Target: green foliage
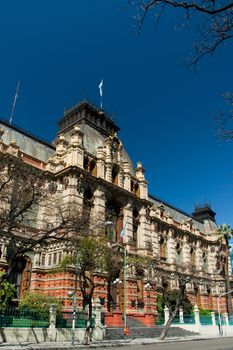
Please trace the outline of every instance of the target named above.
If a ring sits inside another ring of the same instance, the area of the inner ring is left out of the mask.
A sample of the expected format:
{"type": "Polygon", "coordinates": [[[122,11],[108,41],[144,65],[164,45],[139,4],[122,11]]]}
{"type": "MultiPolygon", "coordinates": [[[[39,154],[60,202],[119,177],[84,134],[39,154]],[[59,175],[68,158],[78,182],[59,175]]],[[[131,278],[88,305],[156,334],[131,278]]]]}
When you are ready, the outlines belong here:
{"type": "Polygon", "coordinates": [[[226,240],[225,241],[228,246],[229,238],[230,240],[233,236],[233,231],[230,225],[223,223],[225,224],[223,224],[219,226],[217,231],[218,237],[218,239],[222,241],[222,240],[226,240]]]}
{"type": "Polygon", "coordinates": [[[16,290],[15,286],[4,279],[3,278],[3,273],[0,273],[0,311],[2,311],[6,309],[9,305],[11,301],[16,295],[16,290]]]}
{"type": "Polygon", "coordinates": [[[57,306],[57,312],[60,313],[61,311],[62,306],[63,302],[61,299],[56,299],[58,298],[49,295],[43,294],[36,292],[28,292],[30,293],[25,293],[20,301],[19,306],[20,310],[28,310],[32,312],[35,312],[44,317],[49,316],[49,311],[51,303],[52,304],[56,304],[57,306]]]}
{"type": "MultiPolygon", "coordinates": [[[[164,315],[164,309],[165,305],[170,309],[173,311],[174,310],[176,305],[176,301],[179,295],[179,292],[177,291],[170,291],[163,294],[158,294],[157,297],[157,305],[159,317],[163,317],[164,315]]],[[[190,314],[192,311],[192,305],[186,295],[184,298],[180,306],[181,307],[183,308],[184,314],[190,314]]]]}
{"type": "MultiPolygon", "coordinates": [[[[208,316],[212,314],[210,313],[214,310],[207,309],[199,308],[199,315],[202,316],[208,316]]],[[[193,307],[192,311],[192,313],[194,309],[193,307]]]]}

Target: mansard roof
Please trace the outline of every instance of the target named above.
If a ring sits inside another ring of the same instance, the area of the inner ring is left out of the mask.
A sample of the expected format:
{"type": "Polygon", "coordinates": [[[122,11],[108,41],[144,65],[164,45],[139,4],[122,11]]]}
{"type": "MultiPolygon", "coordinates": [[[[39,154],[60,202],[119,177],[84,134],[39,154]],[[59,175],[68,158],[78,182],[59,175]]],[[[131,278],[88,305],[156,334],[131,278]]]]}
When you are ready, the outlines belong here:
{"type": "Polygon", "coordinates": [[[92,104],[86,100],[80,101],[80,103],[65,111],[63,118],[58,122],[60,132],[65,133],[69,130],[76,124],[80,124],[84,122],[91,125],[95,129],[101,133],[106,136],[112,135],[121,129],[116,125],[114,121],[106,112],[92,104]]]}
{"type": "Polygon", "coordinates": [[[13,124],[11,124],[7,121],[3,119],[0,119],[0,127],[5,131],[2,137],[3,141],[7,146],[13,139],[19,147],[20,147],[21,151],[28,155],[41,161],[46,162],[53,153],[54,153],[55,147],[51,144],[47,142],[25,130],[13,124]]]}
{"type": "MultiPolygon", "coordinates": [[[[159,198],[153,195],[149,194],[149,200],[153,203],[155,207],[159,206],[162,203],[164,207],[165,211],[166,214],[171,216],[175,221],[181,224],[182,223],[186,222],[191,218],[193,221],[193,223],[197,228],[201,232],[206,233],[206,227],[204,223],[204,217],[203,220],[199,219],[192,214],[190,214],[159,198]]],[[[210,222],[212,230],[216,229],[217,227],[214,221],[212,220],[207,220],[210,221],[210,222]]]]}

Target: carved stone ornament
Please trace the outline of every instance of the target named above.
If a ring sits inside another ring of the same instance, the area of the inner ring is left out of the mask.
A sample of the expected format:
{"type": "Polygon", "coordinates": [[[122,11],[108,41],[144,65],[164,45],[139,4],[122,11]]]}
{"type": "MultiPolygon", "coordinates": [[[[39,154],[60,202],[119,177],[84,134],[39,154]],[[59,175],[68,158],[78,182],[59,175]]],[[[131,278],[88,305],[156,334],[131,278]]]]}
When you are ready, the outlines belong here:
{"type": "Polygon", "coordinates": [[[57,184],[55,181],[53,181],[48,184],[48,189],[50,193],[55,193],[57,190],[58,185],[57,184]]]}
{"type": "Polygon", "coordinates": [[[84,182],[83,179],[83,174],[79,174],[77,178],[77,190],[80,195],[82,193],[84,188],[83,183],[84,182]]]}
{"type": "Polygon", "coordinates": [[[66,177],[64,177],[62,181],[63,185],[63,188],[66,189],[67,189],[67,188],[69,184],[69,179],[66,175],[66,177]]]}

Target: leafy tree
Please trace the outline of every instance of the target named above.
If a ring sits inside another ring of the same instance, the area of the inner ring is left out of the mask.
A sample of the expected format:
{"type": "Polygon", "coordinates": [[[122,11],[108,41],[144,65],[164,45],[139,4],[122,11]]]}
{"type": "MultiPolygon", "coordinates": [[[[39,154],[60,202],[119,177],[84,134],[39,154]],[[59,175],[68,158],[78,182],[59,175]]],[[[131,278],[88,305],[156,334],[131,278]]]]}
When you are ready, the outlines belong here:
{"type": "Polygon", "coordinates": [[[227,93],[223,96],[225,100],[225,101],[229,108],[219,112],[217,115],[217,128],[218,136],[224,141],[231,141],[233,137],[233,93],[227,93]]]}
{"type": "Polygon", "coordinates": [[[25,163],[19,157],[6,153],[0,153],[0,234],[8,243],[7,261],[8,265],[4,277],[11,282],[11,276],[15,269],[18,258],[24,256],[27,252],[31,251],[38,245],[48,242],[57,238],[61,239],[61,230],[65,225],[64,218],[61,213],[58,222],[51,223],[47,222],[44,215],[40,222],[38,219],[38,212],[43,205],[47,204],[51,210],[59,211],[55,207],[56,203],[50,202],[51,197],[49,183],[43,171],[37,169],[25,163]]]}
{"type": "Polygon", "coordinates": [[[160,305],[159,304],[160,310],[166,305],[169,310],[169,318],[159,338],[160,340],[164,340],[171,325],[171,324],[178,312],[180,307],[183,306],[188,309],[189,307],[187,302],[186,289],[186,285],[192,281],[196,278],[196,270],[191,266],[189,267],[181,265],[176,265],[174,272],[162,271],[158,271],[158,275],[159,274],[162,281],[166,282],[167,280],[171,278],[175,279],[178,283],[179,287],[175,292],[171,292],[168,287],[167,283],[163,283],[159,290],[160,294],[162,291],[162,299],[159,299],[160,305]],[[184,271],[188,271],[188,273],[184,271]]]}
{"type": "Polygon", "coordinates": [[[172,0],[128,0],[129,5],[134,7],[137,13],[134,17],[137,26],[137,30],[140,32],[143,26],[145,19],[148,17],[149,13],[153,13],[156,23],[165,15],[166,10],[173,9],[178,13],[182,11],[184,15],[183,24],[187,28],[190,24],[191,20],[193,20],[197,27],[197,31],[199,35],[199,39],[195,42],[193,42],[193,51],[191,57],[187,63],[196,65],[199,61],[201,59],[207,55],[212,54],[216,51],[218,47],[233,38],[233,4],[232,0],[223,1],[221,0],[201,0],[203,1],[195,0],[182,1],[172,0]]]}
{"type": "MultiPolygon", "coordinates": [[[[176,302],[179,297],[179,292],[176,290],[172,291],[165,292],[162,294],[158,294],[156,304],[157,302],[157,308],[159,316],[159,317],[163,317],[164,315],[164,307],[167,306],[170,310],[174,311],[176,306],[176,302]]],[[[185,314],[191,314],[192,310],[192,305],[186,295],[184,295],[184,297],[180,305],[181,308],[182,306],[184,313],[185,314]]]]}
{"type": "Polygon", "coordinates": [[[3,273],[0,273],[0,312],[4,311],[4,310],[10,306],[10,303],[12,299],[16,296],[16,290],[15,286],[7,281],[3,278],[3,273]]]}
{"type": "Polygon", "coordinates": [[[19,306],[20,310],[28,310],[32,312],[36,312],[39,315],[43,317],[48,317],[49,315],[50,304],[56,304],[57,306],[57,312],[60,313],[61,311],[62,306],[63,302],[62,300],[55,297],[37,292],[29,292],[24,294],[20,301],[19,306]]]}

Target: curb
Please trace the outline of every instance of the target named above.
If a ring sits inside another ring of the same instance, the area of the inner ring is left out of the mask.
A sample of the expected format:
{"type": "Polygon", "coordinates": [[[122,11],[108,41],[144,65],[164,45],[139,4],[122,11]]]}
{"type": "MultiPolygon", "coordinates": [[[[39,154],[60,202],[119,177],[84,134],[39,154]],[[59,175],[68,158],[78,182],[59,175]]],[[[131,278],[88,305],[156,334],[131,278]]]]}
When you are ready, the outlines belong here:
{"type": "Polygon", "coordinates": [[[131,346],[156,344],[178,342],[199,341],[203,341],[215,339],[229,338],[233,338],[233,336],[216,337],[212,337],[182,338],[173,338],[167,339],[163,341],[158,340],[158,338],[146,338],[144,339],[139,337],[137,342],[132,342],[137,338],[130,339],[125,342],[120,340],[119,342],[104,342],[93,343],[89,345],[76,344],[72,347],[70,343],[56,344],[55,343],[51,344],[46,343],[36,344],[12,344],[2,345],[5,343],[0,343],[0,349],[3,350],[44,350],[42,349],[51,350],[68,350],[93,349],[111,347],[120,347],[131,346]]]}

